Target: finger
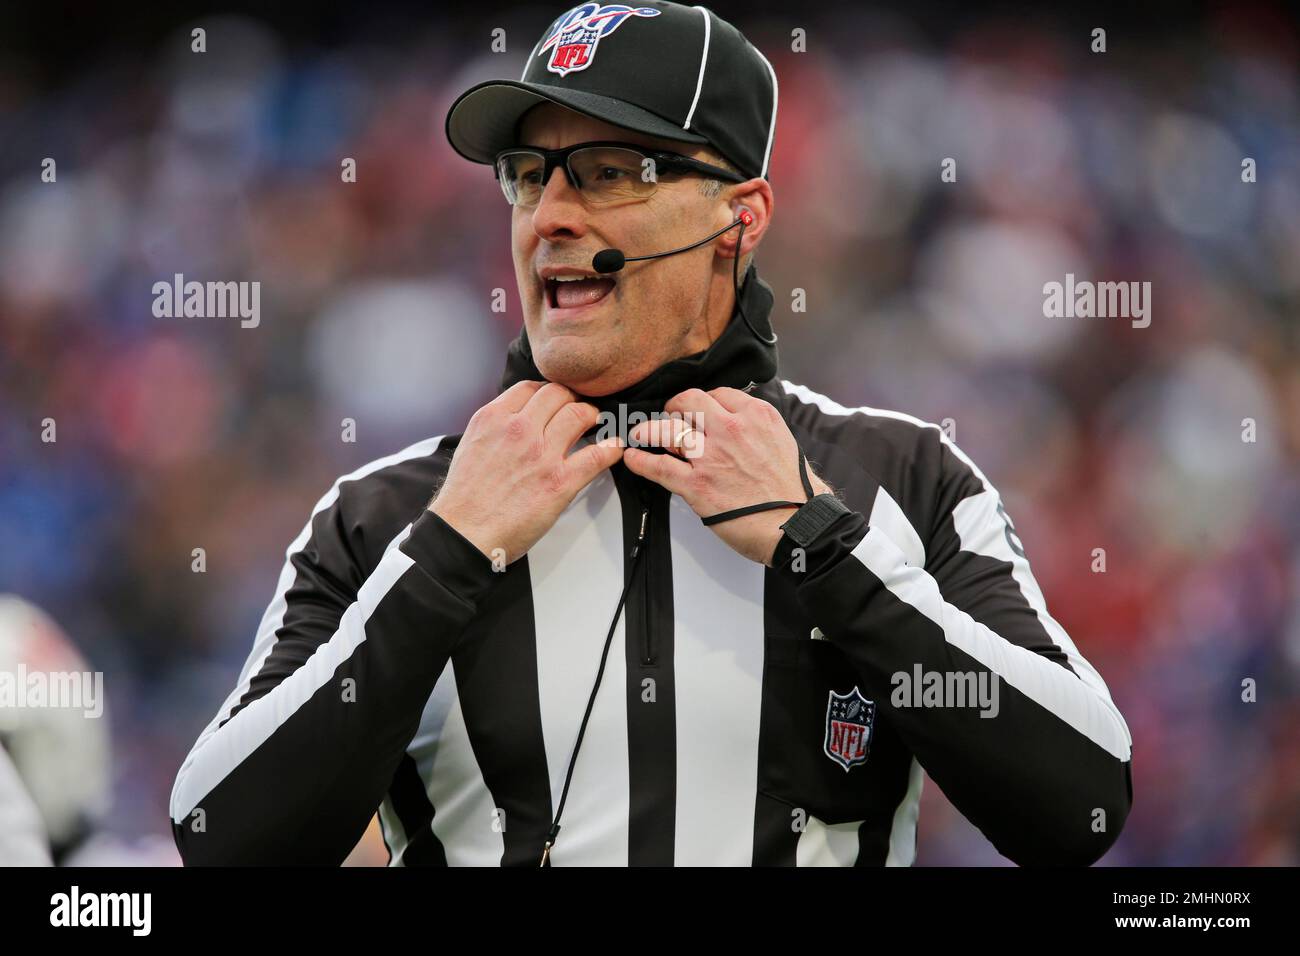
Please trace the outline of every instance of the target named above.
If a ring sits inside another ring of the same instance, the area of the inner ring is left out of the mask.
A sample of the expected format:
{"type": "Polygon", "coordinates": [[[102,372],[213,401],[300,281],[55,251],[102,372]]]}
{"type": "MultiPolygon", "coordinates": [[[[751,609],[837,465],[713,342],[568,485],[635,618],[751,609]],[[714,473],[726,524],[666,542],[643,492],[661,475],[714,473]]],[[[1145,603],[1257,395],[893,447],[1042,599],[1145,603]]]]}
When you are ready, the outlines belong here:
{"type": "Polygon", "coordinates": [[[629,444],[639,444],[643,446],[662,447],[683,458],[698,458],[703,454],[705,438],[705,433],[691,422],[678,418],[654,419],[640,424],[629,432],[629,444]]]}
{"type": "Polygon", "coordinates": [[[739,389],[722,386],[709,390],[706,394],[714,398],[723,408],[734,414],[741,412],[749,403],[761,400],[739,389]]]}
{"type": "Polygon", "coordinates": [[[602,472],[621,459],[623,448],[621,441],[618,436],[612,436],[598,442],[585,444],[566,459],[573,484],[571,491],[575,494],[588,484],[602,472]]]}
{"type": "Polygon", "coordinates": [[[583,402],[570,402],[561,407],[547,424],[544,433],[544,438],[548,447],[559,449],[561,453],[566,453],[582,435],[596,424],[599,418],[599,411],[594,404],[583,402]]]}
{"type": "Polygon", "coordinates": [[[731,413],[711,395],[698,388],[692,388],[673,396],[665,405],[665,411],[687,415],[690,422],[703,431],[708,432],[711,420],[721,420],[729,417],[731,413]]]}
{"type": "Polygon", "coordinates": [[[575,401],[576,397],[573,392],[564,386],[553,382],[548,382],[531,396],[521,412],[529,421],[536,432],[542,432],[557,412],[567,404],[575,401]]]}
{"type": "Polygon", "coordinates": [[[668,454],[656,454],[642,449],[628,448],[623,451],[623,460],[628,469],[637,474],[657,483],[671,492],[686,498],[686,492],[693,467],[687,462],[668,454]]]}
{"type": "Polygon", "coordinates": [[[496,397],[490,404],[497,405],[507,411],[512,412],[519,412],[533,396],[537,392],[547,383],[543,381],[524,380],[515,383],[496,397]]]}
{"type": "Polygon", "coordinates": [[[692,423],[677,417],[650,419],[635,426],[628,434],[629,442],[655,447],[674,448],[679,444],[681,435],[693,428],[692,423]]]}

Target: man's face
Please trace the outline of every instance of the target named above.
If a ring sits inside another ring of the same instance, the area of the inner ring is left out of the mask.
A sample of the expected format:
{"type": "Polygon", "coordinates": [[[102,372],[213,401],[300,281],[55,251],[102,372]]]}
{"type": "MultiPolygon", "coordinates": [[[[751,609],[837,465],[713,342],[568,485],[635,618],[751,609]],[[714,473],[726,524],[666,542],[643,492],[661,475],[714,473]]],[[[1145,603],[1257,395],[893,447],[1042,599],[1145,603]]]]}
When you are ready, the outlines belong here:
{"type": "MultiPolygon", "coordinates": [[[[711,340],[704,328],[716,247],[712,242],[673,257],[630,263],[612,276],[613,286],[600,300],[580,305],[558,304],[553,282],[543,281],[543,268],[569,267],[591,276],[593,255],[610,246],[632,256],[660,252],[691,243],[732,221],[725,191],[713,200],[700,194],[701,176],[661,175],[655,194],[644,202],[588,204],[568,181],[562,169],[554,169],[536,206],[512,208],[512,249],[528,337],[538,369],[547,378],[591,397],[609,394],[636,383],[665,362],[706,349],[711,340]]],[[[553,149],[586,141],[615,140],[671,151],[709,161],[708,150],[634,133],[547,102],[528,111],[520,126],[520,144],[553,149]]],[[[579,297],[577,288],[558,293],[566,303],[579,297]]]]}

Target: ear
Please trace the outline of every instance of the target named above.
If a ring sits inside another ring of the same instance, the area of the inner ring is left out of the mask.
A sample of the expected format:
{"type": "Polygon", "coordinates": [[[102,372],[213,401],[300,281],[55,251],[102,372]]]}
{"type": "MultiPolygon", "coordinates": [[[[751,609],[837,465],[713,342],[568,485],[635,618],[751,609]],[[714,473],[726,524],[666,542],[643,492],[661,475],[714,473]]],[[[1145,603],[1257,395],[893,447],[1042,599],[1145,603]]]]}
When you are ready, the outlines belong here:
{"type": "Polygon", "coordinates": [[[733,186],[728,201],[728,209],[732,222],[741,217],[743,211],[748,211],[751,221],[743,225],[743,240],[741,236],[742,226],[738,226],[719,237],[720,245],[719,252],[725,259],[748,255],[758,246],[771,222],[773,207],[773,196],[770,184],[766,179],[759,177],[733,186]],[[742,243],[738,249],[738,242],[742,243]]]}

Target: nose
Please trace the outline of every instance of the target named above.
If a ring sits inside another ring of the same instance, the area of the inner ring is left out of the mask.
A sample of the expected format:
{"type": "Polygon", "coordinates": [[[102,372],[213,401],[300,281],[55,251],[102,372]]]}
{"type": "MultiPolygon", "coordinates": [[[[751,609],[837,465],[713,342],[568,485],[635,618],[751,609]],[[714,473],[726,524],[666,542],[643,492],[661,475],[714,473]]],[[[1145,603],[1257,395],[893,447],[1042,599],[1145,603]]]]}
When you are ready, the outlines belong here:
{"type": "Polygon", "coordinates": [[[563,167],[555,166],[533,213],[533,225],[536,232],[543,239],[553,239],[557,237],[576,237],[585,234],[587,210],[578,191],[572,186],[563,167]]]}

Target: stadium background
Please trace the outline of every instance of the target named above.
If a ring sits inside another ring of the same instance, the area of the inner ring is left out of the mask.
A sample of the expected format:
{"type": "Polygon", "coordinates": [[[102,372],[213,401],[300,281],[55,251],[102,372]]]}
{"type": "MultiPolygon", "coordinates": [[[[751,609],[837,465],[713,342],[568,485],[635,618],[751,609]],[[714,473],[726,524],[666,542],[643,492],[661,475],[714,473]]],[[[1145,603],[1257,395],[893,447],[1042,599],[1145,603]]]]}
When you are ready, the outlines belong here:
{"type": "MultiPolygon", "coordinates": [[[[1106,680],[1134,735],[1135,809],[1107,864],[1297,864],[1300,860],[1300,227],[1300,38],[1282,5],[1160,6],[1141,16],[1122,6],[1065,16],[1002,4],[988,12],[920,3],[876,7],[714,3],[768,55],[780,78],[780,117],[772,164],[776,218],[756,262],[776,293],[783,375],[850,405],[869,404],[955,424],[955,438],[1000,488],[1052,610],[1106,680]],[[1143,330],[1122,319],[1044,319],[1041,286],[1068,273],[1098,281],[1151,281],[1153,321],[1143,330]],[[1089,52],[1092,27],[1107,28],[1107,53],[1089,52]],[[942,158],[957,158],[958,182],[940,182],[942,158]],[[794,27],[807,30],[807,53],[788,51],[794,27]],[[807,313],[787,307],[794,287],[807,290],[807,313]],[[1258,183],[1240,181],[1245,156],[1258,162],[1258,183]],[[1240,700],[1245,677],[1258,681],[1258,702],[1240,700]],[[1106,573],[1093,573],[1094,548],[1106,549],[1106,573]],[[1256,421],[1257,441],[1242,442],[1244,418],[1256,421]]],[[[54,1],[0,13],[0,587],[46,607],[105,679],[113,747],[113,800],[103,826],[123,840],[169,846],[166,803],[177,766],[234,681],[292,538],[336,476],[426,436],[457,430],[496,390],[507,344],[522,322],[509,249],[508,210],[489,169],[460,160],[445,142],[441,121],[454,95],[488,76],[518,76],[523,55],[562,5],[451,7],[385,3],[260,14],[238,4],[93,11],[54,1]],[[151,285],[180,272],[189,280],[260,280],[262,321],[153,318],[151,285]],[[191,27],[207,29],[207,54],[190,53],[191,27]],[[487,52],[491,28],[506,29],[507,53],[487,52]],[[490,289],[507,289],[508,312],[490,312],[490,289]],[[57,185],[38,178],[45,156],[57,158],[57,185]],[[340,182],[342,157],[357,159],[357,183],[340,182]],[[58,442],[39,441],[44,417],[58,421],[58,442]],[[191,573],[192,548],[206,548],[207,573],[191,573]],[[357,420],[356,443],[341,441],[341,419],[357,420]]],[[[920,864],[1004,862],[928,782],[920,822],[920,864]]]]}

